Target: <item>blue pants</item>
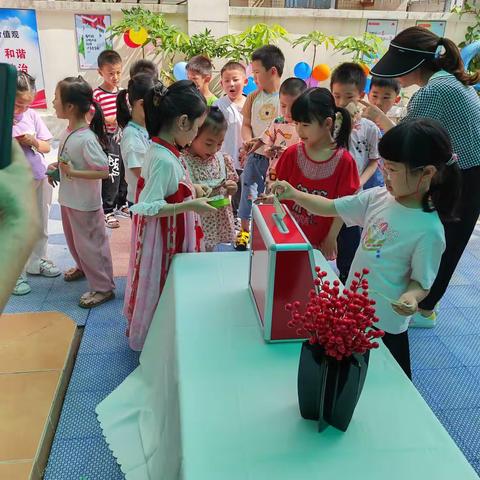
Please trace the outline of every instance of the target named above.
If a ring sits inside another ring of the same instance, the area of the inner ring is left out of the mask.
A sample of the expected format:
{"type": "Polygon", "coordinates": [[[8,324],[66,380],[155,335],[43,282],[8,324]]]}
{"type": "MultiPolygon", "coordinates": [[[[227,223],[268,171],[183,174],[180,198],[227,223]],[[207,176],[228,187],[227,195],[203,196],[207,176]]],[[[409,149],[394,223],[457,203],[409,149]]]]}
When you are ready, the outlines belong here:
{"type": "Polygon", "coordinates": [[[338,252],[336,261],[339,272],[339,278],[342,283],[345,284],[349,275],[349,271],[361,238],[361,229],[357,226],[347,227],[344,224],[337,238],[337,246],[338,252]]]}
{"type": "Polygon", "coordinates": [[[263,193],[265,189],[265,179],[269,164],[269,159],[263,155],[253,153],[248,156],[241,180],[242,182],[242,188],[240,202],[238,209],[238,218],[246,220],[250,219],[253,201],[257,198],[259,194],[263,193]]]}
{"type": "Polygon", "coordinates": [[[384,187],[384,178],[382,173],[378,167],[372,176],[365,184],[363,188],[365,190],[378,186],[382,187],[383,185],[384,187]]]}

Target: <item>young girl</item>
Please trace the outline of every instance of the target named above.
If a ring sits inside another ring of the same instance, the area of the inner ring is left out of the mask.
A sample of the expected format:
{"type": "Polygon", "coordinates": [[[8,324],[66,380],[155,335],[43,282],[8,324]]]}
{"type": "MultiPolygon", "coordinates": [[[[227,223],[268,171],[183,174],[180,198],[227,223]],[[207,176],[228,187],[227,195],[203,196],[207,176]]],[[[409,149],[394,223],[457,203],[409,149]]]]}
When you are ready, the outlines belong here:
{"type": "Polygon", "coordinates": [[[208,198],[195,198],[202,189],[194,187],[190,182],[184,164],[180,158],[179,148],[184,147],[194,139],[205,118],[207,108],[205,100],[191,81],[184,80],[175,83],[166,89],[160,82],[148,92],[144,100],[146,124],[152,143],[147,153],[142,170],[142,177],[139,186],[141,190],[138,202],[130,208],[134,216],[138,215],[138,224],[136,230],[136,238],[133,239],[125,298],[124,311],[129,323],[128,333],[131,349],[141,350],[162,291],[173,255],[178,252],[192,252],[201,250],[203,233],[200,227],[197,214],[215,211],[207,202],[208,198]]]}
{"type": "MultiPolygon", "coordinates": [[[[49,166],[49,170],[60,169],[59,202],[61,206],[62,221],[65,237],[71,254],[76,263],[75,267],[65,272],[64,279],[68,282],[86,277],[89,283],[90,291],[81,296],[79,305],[84,308],[92,308],[114,298],[114,286],[111,253],[105,229],[101,195],[101,180],[108,177],[108,159],[99,142],[105,139],[103,116],[98,106],[93,100],[93,90],[82,77],[70,77],[58,83],[53,104],[57,117],[68,120],[68,127],[59,146],[58,162],[49,166]],[[93,103],[95,110],[95,114],[89,126],[84,119],[93,103]]],[[[56,183],[51,175],[51,183],[56,183]]]]}
{"type": "MultiPolygon", "coordinates": [[[[302,93],[292,105],[291,115],[297,126],[297,130],[301,142],[286,149],[278,161],[274,173],[279,180],[286,180],[301,191],[333,199],[355,193],[360,187],[358,171],[354,160],[348,151],[348,141],[351,130],[351,116],[345,109],[335,106],[335,101],[330,91],[324,88],[311,88],[302,93]]],[[[329,260],[337,259],[341,279],[346,279],[350,265],[344,265],[342,254],[344,249],[339,245],[337,258],[337,238],[343,223],[340,219],[323,218],[309,212],[300,205],[290,202],[286,202],[300,226],[313,246],[320,249],[325,257],[329,260]]]]}
{"type": "Polygon", "coordinates": [[[24,271],[17,281],[13,294],[18,295],[28,294],[31,290],[26,273],[48,277],[55,277],[60,275],[60,271],[51,261],[47,260],[48,232],[48,220],[52,197],[52,188],[49,184],[46,175],[46,167],[43,154],[50,152],[50,142],[52,135],[36,111],[30,108],[35,96],[35,80],[25,72],[18,72],[17,81],[17,94],[16,94],[12,135],[20,144],[31,167],[33,173],[38,213],[41,229],[40,238],[36,244],[24,271]]]}
{"type": "Polygon", "coordinates": [[[123,134],[120,143],[121,156],[123,160],[125,168],[125,178],[128,185],[127,198],[129,208],[134,203],[138,180],[146,153],[150,145],[149,136],[145,126],[145,115],[143,107],[143,99],[145,95],[154,85],[155,81],[152,75],[145,73],[139,73],[130,79],[126,90],[121,90],[117,97],[117,120],[119,127],[123,129],[123,134]]]}
{"type": "MultiPolygon", "coordinates": [[[[233,196],[237,190],[238,175],[229,156],[220,152],[228,125],[224,116],[218,107],[210,107],[207,117],[187,152],[183,157],[187,165],[192,183],[205,185],[212,189],[210,196],[233,196]]],[[[202,226],[205,236],[206,251],[212,251],[217,244],[233,242],[235,234],[233,212],[231,205],[201,216],[202,226]]]]}
{"type": "Polygon", "coordinates": [[[355,195],[333,200],[298,191],[285,181],[275,183],[274,190],[279,197],[292,200],[314,214],[329,217],[340,217],[348,226],[357,225],[363,228],[361,244],[356,253],[348,280],[348,284],[355,279],[354,274],[365,268],[371,270],[368,277],[371,295],[376,301],[376,313],[380,320],[377,326],[387,332],[383,341],[407,375],[411,378],[408,338],[408,317],[417,311],[418,305],[427,295],[435,279],[445,247],[445,236],[441,220],[451,219],[460,191],[460,171],[447,132],[437,121],[420,119],[411,122],[403,123],[387,132],[379,144],[379,153],[384,160],[382,165],[386,186],[373,188],[355,195]]]}

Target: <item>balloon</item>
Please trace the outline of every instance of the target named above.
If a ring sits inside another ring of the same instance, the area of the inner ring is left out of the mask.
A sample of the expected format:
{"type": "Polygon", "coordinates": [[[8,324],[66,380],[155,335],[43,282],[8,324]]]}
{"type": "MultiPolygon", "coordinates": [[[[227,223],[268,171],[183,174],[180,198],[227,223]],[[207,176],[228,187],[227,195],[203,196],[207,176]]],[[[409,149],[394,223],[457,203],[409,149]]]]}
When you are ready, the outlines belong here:
{"type": "MultiPolygon", "coordinates": [[[[476,56],[480,54],[480,40],[472,43],[464,47],[461,51],[461,55],[465,68],[468,69],[468,67],[471,62],[476,56]]],[[[476,91],[480,91],[480,82],[474,86],[476,91]]]]}
{"type": "Polygon", "coordinates": [[[315,66],[312,72],[312,77],[319,82],[327,80],[330,76],[331,71],[329,66],[326,64],[320,64],[316,66],[315,66]]]}
{"type": "Polygon", "coordinates": [[[248,81],[243,90],[243,93],[247,95],[253,92],[257,89],[257,87],[252,76],[248,76],[248,81]]]}
{"type": "Polygon", "coordinates": [[[132,42],[139,45],[142,45],[147,41],[148,37],[148,33],[146,29],[142,27],[138,30],[134,30],[134,29],[129,30],[129,37],[132,42]]]}
{"type": "Polygon", "coordinates": [[[307,80],[310,76],[312,72],[312,70],[310,66],[305,62],[300,62],[295,65],[294,70],[294,75],[298,78],[299,78],[303,80],[307,80]]]}
{"type": "Polygon", "coordinates": [[[130,32],[131,31],[126,31],[123,37],[125,44],[131,48],[137,48],[141,46],[140,44],[137,44],[132,41],[129,34],[130,32]]]}
{"type": "Polygon", "coordinates": [[[253,67],[251,63],[247,65],[246,70],[246,76],[248,77],[252,75],[253,73],[253,67]]]}
{"type": "Polygon", "coordinates": [[[175,64],[173,68],[173,74],[176,80],[183,80],[187,79],[187,73],[186,68],[187,62],[183,61],[175,64]]]}
{"type": "Polygon", "coordinates": [[[306,82],[309,88],[317,87],[319,83],[315,78],[311,77],[306,80],[306,82]]]}
{"type": "Polygon", "coordinates": [[[370,91],[372,78],[370,77],[369,76],[366,80],[365,89],[364,88],[365,94],[366,94],[370,93],[368,92],[370,91]]]}

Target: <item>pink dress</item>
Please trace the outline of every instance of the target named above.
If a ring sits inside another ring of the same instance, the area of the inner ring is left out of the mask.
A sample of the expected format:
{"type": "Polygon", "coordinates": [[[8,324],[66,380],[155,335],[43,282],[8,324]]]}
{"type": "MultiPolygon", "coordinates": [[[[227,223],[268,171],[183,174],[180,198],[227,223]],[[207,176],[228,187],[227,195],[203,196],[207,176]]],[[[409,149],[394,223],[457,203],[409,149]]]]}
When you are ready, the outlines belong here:
{"type": "Polygon", "coordinates": [[[129,324],[127,332],[130,346],[133,350],[142,350],[154,314],[165,283],[170,265],[175,253],[197,252],[204,250],[203,241],[203,234],[197,214],[190,212],[162,218],[155,217],[167,203],[180,203],[193,198],[195,194],[185,168],[180,159],[178,150],[160,139],[154,138],[153,143],[147,153],[142,171],[144,181],[139,181],[139,189],[138,202],[130,208],[134,215],[134,222],[129,269],[125,294],[124,312],[129,324]]]}
{"type": "MultiPolygon", "coordinates": [[[[231,158],[226,154],[218,152],[210,158],[204,160],[190,151],[182,156],[187,165],[191,181],[196,184],[202,184],[213,188],[211,196],[223,195],[227,196],[227,191],[223,186],[218,186],[226,180],[231,180],[237,183],[238,177],[231,158]]],[[[217,245],[221,243],[229,243],[233,242],[235,235],[233,211],[231,205],[217,210],[216,212],[203,214],[201,216],[202,226],[205,237],[205,244],[207,251],[211,251],[217,245]]]]}

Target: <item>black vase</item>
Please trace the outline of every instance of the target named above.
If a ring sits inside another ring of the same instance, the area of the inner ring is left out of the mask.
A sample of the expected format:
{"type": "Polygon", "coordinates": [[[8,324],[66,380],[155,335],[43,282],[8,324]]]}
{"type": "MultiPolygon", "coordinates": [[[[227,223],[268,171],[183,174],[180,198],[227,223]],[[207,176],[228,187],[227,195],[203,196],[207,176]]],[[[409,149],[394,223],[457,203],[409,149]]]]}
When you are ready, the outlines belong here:
{"type": "Polygon", "coordinates": [[[355,354],[340,361],[326,355],[323,348],[319,345],[310,345],[307,340],[302,346],[298,376],[298,392],[300,412],[303,418],[319,421],[319,431],[324,430],[329,424],[340,430],[346,431],[353,415],[364,384],[368,367],[369,351],[362,355],[355,354]]]}

